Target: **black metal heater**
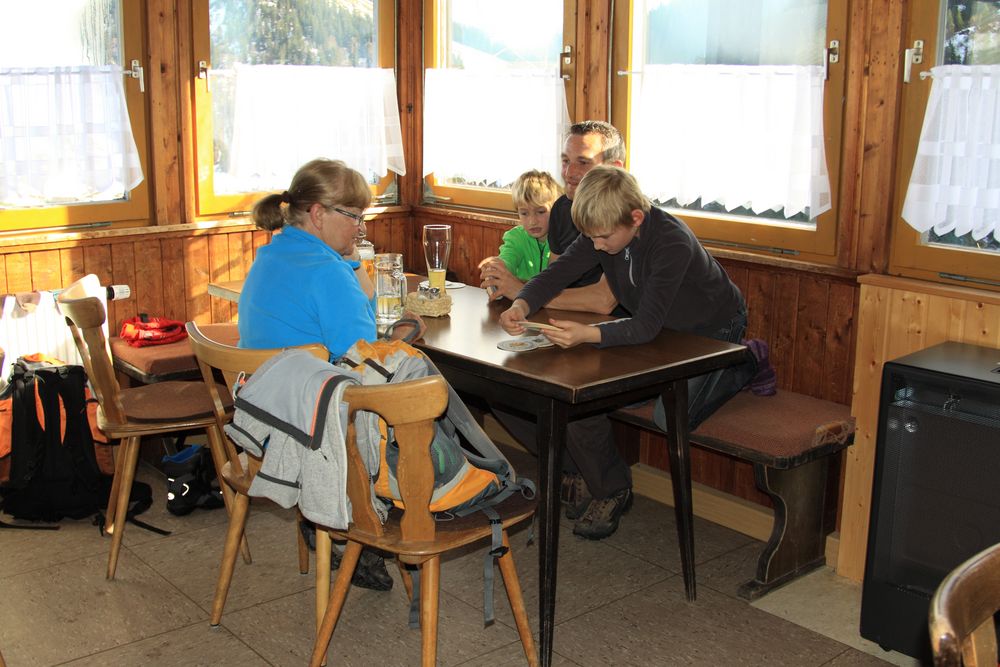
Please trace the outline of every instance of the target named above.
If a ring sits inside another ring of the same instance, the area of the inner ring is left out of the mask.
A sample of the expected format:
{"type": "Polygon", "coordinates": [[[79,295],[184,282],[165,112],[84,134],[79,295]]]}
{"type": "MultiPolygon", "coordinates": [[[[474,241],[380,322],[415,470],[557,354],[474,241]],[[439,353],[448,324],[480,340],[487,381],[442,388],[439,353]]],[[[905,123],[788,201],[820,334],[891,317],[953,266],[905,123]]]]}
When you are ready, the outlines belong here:
{"type": "Polygon", "coordinates": [[[887,648],[927,661],[931,660],[927,616],[930,599],[941,580],[949,571],[975,553],[1000,541],[1000,350],[950,341],[886,363],[883,371],[869,534],[861,613],[861,635],[887,648]]]}

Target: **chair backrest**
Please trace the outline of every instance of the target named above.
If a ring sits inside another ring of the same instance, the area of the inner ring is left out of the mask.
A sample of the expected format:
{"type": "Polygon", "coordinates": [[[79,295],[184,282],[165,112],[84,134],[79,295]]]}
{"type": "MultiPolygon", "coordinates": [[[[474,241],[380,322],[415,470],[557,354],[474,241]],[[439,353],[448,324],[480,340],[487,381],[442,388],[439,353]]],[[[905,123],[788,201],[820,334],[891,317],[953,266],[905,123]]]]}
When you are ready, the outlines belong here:
{"type": "Polygon", "coordinates": [[[997,647],[993,616],[1000,608],[1000,543],[977,554],[950,572],[937,588],[929,609],[929,627],[935,666],[958,667],[963,664],[967,667],[997,666],[997,647]]]}
{"type": "Polygon", "coordinates": [[[110,349],[104,327],[107,316],[104,304],[97,295],[99,290],[104,289],[93,275],[88,275],[74,283],[58,295],[57,300],[60,311],[66,318],[89,380],[108,425],[124,424],[127,420],[120,396],[120,387],[115,373],[110,349]]]}
{"type": "Polygon", "coordinates": [[[445,412],[448,401],[448,385],[442,376],[432,376],[395,384],[352,386],[344,392],[344,401],[350,406],[347,444],[348,464],[348,495],[351,500],[354,528],[370,534],[383,535],[383,528],[371,505],[369,476],[357,447],[354,414],[359,410],[377,413],[392,427],[399,447],[399,457],[396,476],[405,509],[401,522],[401,539],[410,542],[429,542],[435,538],[435,520],[429,508],[434,485],[434,470],[430,447],[435,431],[435,419],[445,412]]]}
{"type": "MultiPolygon", "coordinates": [[[[195,322],[186,322],[186,328],[191,346],[197,360],[205,385],[212,400],[214,414],[220,430],[231,418],[220,395],[216,371],[222,375],[223,386],[231,388],[241,375],[250,376],[266,361],[287,348],[265,349],[243,349],[209,339],[195,322]]],[[[236,475],[242,474],[242,467],[234,447],[227,437],[223,439],[228,459],[236,475]]],[[[317,343],[298,347],[308,351],[318,358],[325,360],[329,359],[329,352],[324,345],[317,343]]]]}

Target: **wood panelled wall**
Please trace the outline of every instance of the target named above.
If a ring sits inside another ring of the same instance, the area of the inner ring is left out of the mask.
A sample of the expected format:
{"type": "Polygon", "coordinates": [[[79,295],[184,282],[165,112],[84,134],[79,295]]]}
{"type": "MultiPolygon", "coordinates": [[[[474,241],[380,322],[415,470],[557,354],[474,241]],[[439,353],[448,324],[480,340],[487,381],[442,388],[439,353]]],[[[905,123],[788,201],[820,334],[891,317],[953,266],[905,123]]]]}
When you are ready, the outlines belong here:
{"type": "Polygon", "coordinates": [[[869,275],[861,278],[857,342],[854,366],[854,391],[852,413],[858,422],[854,445],[847,450],[841,522],[841,538],[837,569],[840,575],[860,581],[864,573],[877,428],[880,387],[883,363],[941,342],[955,341],[1000,348],[1000,293],[948,286],[881,275],[869,275]]]}

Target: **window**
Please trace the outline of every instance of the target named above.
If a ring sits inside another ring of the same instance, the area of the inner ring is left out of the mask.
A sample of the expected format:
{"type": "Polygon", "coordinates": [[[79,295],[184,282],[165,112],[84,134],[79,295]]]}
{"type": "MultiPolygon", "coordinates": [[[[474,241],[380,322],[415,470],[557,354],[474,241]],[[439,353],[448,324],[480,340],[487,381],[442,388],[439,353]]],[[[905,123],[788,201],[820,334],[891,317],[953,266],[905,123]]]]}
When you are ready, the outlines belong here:
{"type": "Polygon", "coordinates": [[[903,86],[900,140],[891,262],[891,271],[927,279],[951,279],[1000,288],[1000,111],[1000,0],[918,0],[912,4],[910,30],[906,36],[908,80],[903,86]]]}
{"type": "Polygon", "coordinates": [[[625,134],[628,145],[628,166],[651,199],[682,217],[704,241],[829,260],[835,253],[836,199],[840,157],[845,69],[847,4],[841,0],[637,0],[631,3],[615,3],[612,120],[625,134]]]}
{"type": "Polygon", "coordinates": [[[148,189],[143,177],[145,161],[145,119],[140,78],[132,78],[132,61],[136,63],[135,74],[140,74],[142,29],[138,3],[115,0],[39,0],[28,3],[6,3],[0,36],[0,231],[23,231],[85,224],[102,225],[148,219],[148,189]],[[25,30],[25,26],[45,26],[45,39],[40,39],[37,30],[25,30]]]}
{"type": "Polygon", "coordinates": [[[562,0],[508,0],[504,2],[482,2],[478,0],[425,0],[425,60],[423,165],[428,200],[505,210],[511,210],[509,187],[518,175],[529,169],[542,169],[558,176],[563,138],[569,122],[572,104],[570,79],[574,59],[572,33],[575,27],[575,3],[562,0]]]}
{"type": "Polygon", "coordinates": [[[394,3],[380,0],[358,0],[348,3],[333,3],[322,0],[201,0],[195,3],[194,61],[200,72],[195,85],[197,215],[202,216],[249,210],[262,192],[285,189],[299,166],[316,157],[339,158],[368,177],[379,201],[394,201],[394,173],[405,174],[394,70],[394,3]]]}

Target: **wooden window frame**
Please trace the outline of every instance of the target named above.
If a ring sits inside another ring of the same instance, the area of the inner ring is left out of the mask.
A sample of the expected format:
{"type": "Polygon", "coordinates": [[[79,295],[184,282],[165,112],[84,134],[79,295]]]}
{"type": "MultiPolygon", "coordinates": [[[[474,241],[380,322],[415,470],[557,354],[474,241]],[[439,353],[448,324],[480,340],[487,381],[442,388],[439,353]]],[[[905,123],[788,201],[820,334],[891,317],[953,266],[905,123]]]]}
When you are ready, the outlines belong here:
{"type": "Polygon", "coordinates": [[[912,67],[911,82],[902,84],[896,176],[892,214],[892,239],[889,268],[890,273],[915,278],[958,284],[971,283],[985,289],[1000,290],[1000,254],[979,251],[963,248],[923,244],[921,234],[902,219],[901,212],[913,166],[931,86],[931,79],[921,79],[920,72],[927,71],[937,63],[937,56],[940,0],[913,0],[903,43],[911,46],[916,39],[924,39],[923,62],[912,67]]]}
{"type": "MultiPolygon", "coordinates": [[[[139,81],[128,77],[125,81],[124,89],[129,118],[141,165],[143,180],[137,187],[126,193],[125,199],[116,201],[23,208],[0,209],[0,232],[19,232],[54,231],[61,228],[90,226],[113,227],[135,227],[149,224],[150,212],[150,171],[148,149],[146,94],[139,91],[139,81]]],[[[122,64],[137,60],[144,64],[147,60],[144,3],[122,1],[121,5],[123,46],[122,64]]]]}
{"type": "MultiPolygon", "coordinates": [[[[844,133],[847,68],[849,9],[847,0],[829,0],[828,9],[826,43],[835,39],[839,41],[839,64],[828,64],[828,76],[824,88],[824,109],[825,147],[828,173],[830,179],[832,208],[818,217],[815,229],[807,229],[776,220],[764,221],[681,209],[678,214],[703,242],[710,245],[731,246],[752,252],[771,254],[776,253],[792,255],[798,260],[827,264],[836,263],[840,188],[843,176],[841,172],[845,146],[844,133]]],[[[634,78],[623,73],[634,71],[631,61],[632,41],[632,2],[615,3],[613,21],[611,118],[614,125],[622,132],[627,145],[630,137],[629,102],[634,78]]],[[[678,100],[682,105],[685,101],[682,95],[678,100]]]]}
{"type": "MultiPolygon", "coordinates": [[[[513,207],[510,191],[439,183],[435,178],[433,173],[420,179],[433,190],[434,196],[423,203],[432,205],[439,204],[497,211],[512,211],[513,207]]],[[[577,0],[563,0],[563,44],[571,47],[573,66],[566,66],[568,72],[572,72],[571,77],[564,80],[569,117],[573,120],[575,111],[575,80],[578,70],[576,66],[578,54],[576,44],[577,0]]],[[[440,37],[438,28],[440,20],[440,0],[424,0],[424,69],[436,67],[441,49],[440,37]]]]}
{"type": "MultiPolygon", "coordinates": [[[[269,192],[264,191],[219,195],[214,193],[214,140],[211,113],[212,103],[208,80],[192,73],[192,117],[191,141],[194,157],[193,165],[194,181],[193,205],[195,220],[244,215],[251,210],[254,203],[269,192]]],[[[191,46],[192,62],[196,70],[200,61],[205,61],[211,68],[211,42],[209,20],[209,0],[193,0],[192,31],[189,37],[191,46]]],[[[377,22],[378,35],[390,35],[392,39],[379,39],[378,49],[379,67],[396,69],[396,2],[377,0],[376,5],[378,13],[377,22]]],[[[395,173],[390,172],[377,183],[371,186],[373,197],[384,193],[396,179],[395,173]]]]}

